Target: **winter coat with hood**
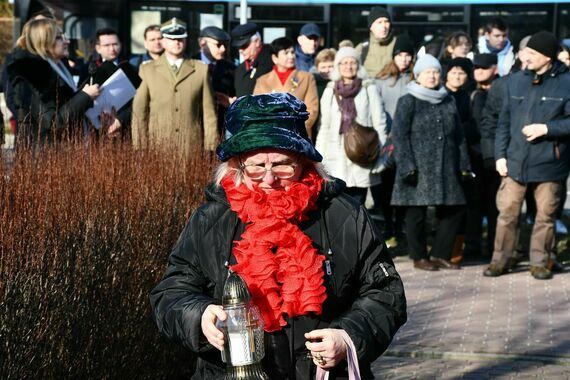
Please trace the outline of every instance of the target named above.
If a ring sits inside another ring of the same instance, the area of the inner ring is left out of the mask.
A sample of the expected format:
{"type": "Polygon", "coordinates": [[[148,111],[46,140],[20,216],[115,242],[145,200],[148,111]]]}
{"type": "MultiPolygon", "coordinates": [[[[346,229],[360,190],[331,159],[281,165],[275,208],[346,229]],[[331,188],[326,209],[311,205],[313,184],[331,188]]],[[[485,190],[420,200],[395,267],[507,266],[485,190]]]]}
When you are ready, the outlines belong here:
{"type": "MultiPolygon", "coordinates": [[[[316,369],[305,347],[304,333],[319,328],[337,328],[346,330],[355,345],[363,379],[373,379],[369,366],[387,347],[398,329],[406,320],[406,303],[403,285],[388,252],[384,249],[381,237],[366,211],[351,198],[341,193],[344,186],[339,180],[326,183],[318,199],[318,209],[309,213],[309,219],[300,225],[301,230],[312,240],[319,253],[326,256],[325,283],[327,295],[322,314],[291,318],[281,331],[265,334],[265,357],[262,363],[271,380],[290,379],[304,380],[314,378],[316,369]]],[[[230,207],[222,188],[211,186],[206,191],[208,201],[192,214],[170,257],[167,270],[161,282],[151,293],[150,299],[154,318],[161,332],[170,339],[179,342],[199,356],[195,379],[219,379],[223,377],[225,365],[220,358],[220,352],[208,343],[201,330],[201,317],[208,304],[220,304],[227,271],[224,262],[236,263],[232,253],[233,241],[239,240],[245,226],[230,207]]],[[[340,365],[330,372],[333,379],[346,379],[346,369],[340,365]]]]}
{"type": "Polygon", "coordinates": [[[47,61],[39,56],[17,47],[13,53],[13,59],[6,68],[14,96],[14,102],[18,127],[17,144],[44,143],[58,140],[66,132],[70,132],[74,129],[81,131],[84,113],[94,104],[91,99],[85,92],[72,89],[56,72],[47,61]]]}
{"type": "Polygon", "coordinates": [[[419,99],[409,93],[401,97],[398,103],[393,123],[392,134],[395,148],[396,170],[396,179],[392,196],[392,205],[413,206],[459,205],[465,204],[465,199],[459,176],[461,171],[470,169],[467,147],[455,103],[451,95],[446,95],[440,103],[435,104],[419,99]],[[418,174],[418,182],[416,186],[412,186],[404,182],[404,177],[410,172],[415,170],[418,174]]]}
{"type": "Polygon", "coordinates": [[[544,74],[538,84],[533,84],[534,72],[526,70],[513,74],[509,79],[506,86],[505,103],[502,109],[496,134],[495,149],[495,160],[506,158],[509,177],[520,183],[526,183],[556,181],[563,181],[567,178],[570,168],[570,71],[561,61],[555,61],[551,69],[544,74]],[[546,135],[529,142],[521,131],[523,127],[535,123],[546,124],[548,131],[546,135]]]}
{"type": "MultiPolygon", "coordinates": [[[[383,169],[381,157],[371,168],[366,168],[353,163],[345,154],[343,135],[339,133],[342,119],[341,111],[334,93],[334,82],[329,82],[323,94],[320,105],[321,115],[321,122],[315,145],[317,149],[323,156],[323,162],[328,171],[334,176],[343,180],[350,187],[366,188],[381,183],[380,171],[383,169]]],[[[364,126],[370,126],[376,129],[380,138],[380,142],[384,144],[386,140],[386,117],[379,94],[372,80],[363,80],[361,89],[354,99],[357,113],[356,122],[364,126]]]]}

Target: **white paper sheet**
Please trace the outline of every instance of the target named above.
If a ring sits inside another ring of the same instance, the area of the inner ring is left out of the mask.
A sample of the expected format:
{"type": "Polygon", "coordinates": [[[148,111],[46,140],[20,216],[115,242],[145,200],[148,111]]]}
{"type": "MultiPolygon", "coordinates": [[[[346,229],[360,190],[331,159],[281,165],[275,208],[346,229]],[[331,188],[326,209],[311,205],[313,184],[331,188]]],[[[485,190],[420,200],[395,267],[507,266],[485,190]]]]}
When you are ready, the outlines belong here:
{"type": "Polygon", "coordinates": [[[101,129],[101,124],[99,118],[102,112],[111,113],[113,107],[118,110],[131,100],[135,96],[136,90],[125,74],[122,69],[119,69],[104,82],[100,88],[100,93],[99,97],[95,99],[93,107],[86,112],[86,115],[89,119],[96,129],[101,129]]]}

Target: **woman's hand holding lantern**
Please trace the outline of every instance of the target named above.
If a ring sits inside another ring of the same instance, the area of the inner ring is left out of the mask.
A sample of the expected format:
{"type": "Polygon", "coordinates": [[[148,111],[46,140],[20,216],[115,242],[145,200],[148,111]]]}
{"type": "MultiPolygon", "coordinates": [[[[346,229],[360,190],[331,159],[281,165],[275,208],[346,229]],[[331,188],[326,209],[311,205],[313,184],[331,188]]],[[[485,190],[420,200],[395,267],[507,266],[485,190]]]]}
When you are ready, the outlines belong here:
{"type": "Polygon", "coordinates": [[[215,324],[217,319],[224,321],[226,320],[227,316],[226,312],[223,310],[222,306],[212,304],[207,307],[202,315],[201,320],[201,324],[202,332],[207,339],[210,344],[211,344],[219,350],[223,352],[224,346],[224,334],[217,328],[215,324]]]}

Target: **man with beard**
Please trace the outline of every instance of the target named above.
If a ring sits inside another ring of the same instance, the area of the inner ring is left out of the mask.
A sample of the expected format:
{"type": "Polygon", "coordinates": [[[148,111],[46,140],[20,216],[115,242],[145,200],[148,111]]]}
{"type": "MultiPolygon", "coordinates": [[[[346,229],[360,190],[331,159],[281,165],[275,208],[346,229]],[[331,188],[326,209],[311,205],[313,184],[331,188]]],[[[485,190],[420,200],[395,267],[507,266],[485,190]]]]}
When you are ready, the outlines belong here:
{"type": "Polygon", "coordinates": [[[208,65],[208,70],[212,83],[216,103],[218,122],[218,132],[222,132],[225,115],[228,107],[235,98],[236,93],[234,85],[234,75],[235,65],[226,59],[230,37],[224,30],[214,26],[210,26],[201,30],[198,41],[200,47],[200,51],[194,58],[199,60],[208,65]]]}
{"type": "Polygon", "coordinates": [[[360,44],[356,48],[357,52],[361,55],[361,59],[369,77],[374,78],[392,59],[392,54],[396,39],[392,32],[391,25],[391,17],[389,13],[384,7],[372,7],[368,16],[368,23],[370,30],[370,35],[369,40],[360,44]]]}

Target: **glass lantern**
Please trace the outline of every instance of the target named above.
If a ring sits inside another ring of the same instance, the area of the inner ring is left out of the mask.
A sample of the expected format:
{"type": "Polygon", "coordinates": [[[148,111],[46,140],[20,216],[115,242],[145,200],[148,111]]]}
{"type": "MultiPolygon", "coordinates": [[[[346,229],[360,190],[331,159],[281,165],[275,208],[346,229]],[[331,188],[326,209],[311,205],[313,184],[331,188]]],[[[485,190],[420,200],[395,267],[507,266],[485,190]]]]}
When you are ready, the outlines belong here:
{"type": "Polygon", "coordinates": [[[246,284],[241,277],[231,270],[224,286],[222,302],[223,309],[227,314],[226,321],[217,321],[217,326],[224,334],[224,350],[222,354],[222,360],[227,364],[227,371],[225,379],[235,379],[246,380],[269,379],[262,369],[261,362],[265,354],[264,347],[264,324],[258,308],[251,301],[251,296],[246,284]]]}

